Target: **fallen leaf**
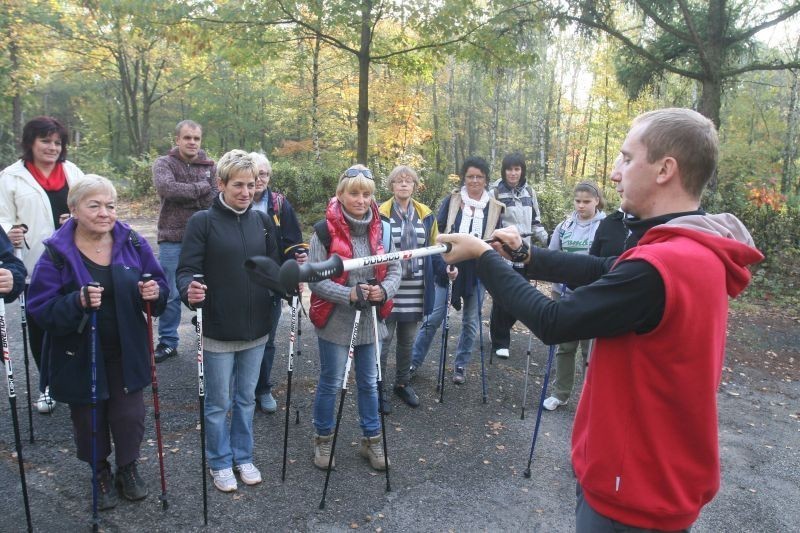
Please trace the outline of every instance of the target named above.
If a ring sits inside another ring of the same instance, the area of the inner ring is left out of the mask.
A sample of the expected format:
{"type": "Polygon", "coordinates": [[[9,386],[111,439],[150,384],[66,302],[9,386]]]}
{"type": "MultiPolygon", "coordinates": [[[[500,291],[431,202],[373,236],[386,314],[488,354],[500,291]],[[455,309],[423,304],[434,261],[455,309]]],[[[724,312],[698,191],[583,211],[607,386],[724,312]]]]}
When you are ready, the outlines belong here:
{"type": "Polygon", "coordinates": [[[358,529],[360,525],[354,522],[350,524],[350,528],[353,529],[358,529]]]}
{"type": "Polygon", "coordinates": [[[485,459],[484,461],[483,459],[483,464],[487,464],[485,465],[491,464],[491,461],[487,459],[485,459]]]}
{"type": "Polygon", "coordinates": [[[500,444],[496,445],[496,447],[498,450],[504,450],[506,446],[500,444]]]}
{"type": "Polygon", "coordinates": [[[171,449],[170,448],[171,453],[177,453],[180,449],[176,447],[171,449]]]}

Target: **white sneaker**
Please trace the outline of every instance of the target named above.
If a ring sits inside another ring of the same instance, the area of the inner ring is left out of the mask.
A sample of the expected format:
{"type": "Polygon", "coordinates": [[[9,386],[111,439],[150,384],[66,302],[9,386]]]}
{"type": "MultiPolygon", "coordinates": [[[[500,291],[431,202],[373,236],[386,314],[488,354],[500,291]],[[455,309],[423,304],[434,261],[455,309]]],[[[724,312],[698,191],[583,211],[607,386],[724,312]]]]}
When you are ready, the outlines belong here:
{"type": "Polygon", "coordinates": [[[568,401],[562,401],[554,396],[551,396],[545,399],[543,403],[543,407],[548,410],[551,411],[555,410],[558,406],[566,405],[568,401]]]}
{"type": "Polygon", "coordinates": [[[238,486],[232,468],[224,468],[220,470],[209,469],[213,479],[214,485],[217,489],[223,492],[232,492],[237,490],[238,486]]]}
{"type": "Polygon", "coordinates": [[[245,463],[247,464],[238,465],[234,468],[238,472],[243,483],[247,485],[255,485],[262,482],[262,478],[259,470],[251,463],[245,463]]]}
{"type": "Polygon", "coordinates": [[[49,394],[49,387],[47,387],[44,393],[42,393],[36,403],[37,410],[41,414],[50,414],[55,410],[56,403],[49,394]]]}
{"type": "Polygon", "coordinates": [[[495,355],[500,358],[504,359],[508,359],[510,355],[509,350],[510,349],[504,348],[500,348],[496,350],[495,355]]]}

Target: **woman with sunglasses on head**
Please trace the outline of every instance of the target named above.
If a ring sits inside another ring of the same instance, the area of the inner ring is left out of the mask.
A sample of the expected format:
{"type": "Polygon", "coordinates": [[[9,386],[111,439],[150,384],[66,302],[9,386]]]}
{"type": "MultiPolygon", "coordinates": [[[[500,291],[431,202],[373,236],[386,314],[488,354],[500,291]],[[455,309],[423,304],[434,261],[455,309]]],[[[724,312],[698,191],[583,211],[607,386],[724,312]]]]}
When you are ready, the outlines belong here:
{"type": "MultiPolygon", "coordinates": [[[[466,367],[471,358],[474,342],[480,327],[478,310],[482,300],[482,289],[475,271],[476,261],[470,260],[457,264],[452,271],[444,271],[436,277],[436,291],[433,311],[424,318],[422,327],[418,331],[412,350],[412,375],[422,364],[428,352],[435,334],[446,314],[448,278],[454,279],[451,301],[454,308],[459,309],[463,299],[462,329],[457,347],[454,371],[452,379],[455,384],[463,384],[466,380],[466,367]]],[[[491,197],[488,192],[489,165],[483,158],[471,156],[464,161],[461,171],[461,186],[444,199],[439,209],[437,220],[439,233],[468,233],[487,239],[496,228],[501,228],[501,216],[505,206],[491,197]]]]}
{"type": "MultiPolygon", "coordinates": [[[[323,470],[334,466],[331,449],[335,424],[334,416],[337,394],[341,389],[357,308],[363,308],[358,325],[353,362],[357,387],[357,401],[362,435],[359,454],[368,460],[373,469],[386,470],[386,459],[383,452],[378,404],[375,330],[369,305],[377,305],[378,333],[382,339],[387,333],[383,320],[390,314],[392,306],[391,298],[395,295],[400,279],[400,265],[395,262],[357,270],[309,285],[311,296],[310,318],[315,327],[318,338],[321,371],[313,407],[314,439],[314,465],[323,470]],[[373,278],[378,284],[367,284],[373,278]]],[[[325,261],[333,252],[345,259],[363,257],[392,251],[393,247],[384,230],[374,197],[375,185],[371,171],[362,165],[356,165],[347,169],[340,177],[335,196],[328,203],[325,220],[318,222],[310,242],[309,262],[325,261]]]]}
{"type": "MultiPolygon", "coordinates": [[[[50,237],[69,217],[67,202],[68,191],[85,175],[78,167],[67,160],[68,131],[62,123],[53,117],[42,116],[31,119],[23,128],[21,147],[23,152],[21,158],[0,173],[0,223],[17,251],[22,250],[22,257],[28,272],[32,272],[44,249],[44,240],[50,237]]],[[[31,350],[35,364],[40,369],[44,331],[26,310],[31,350]]],[[[50,414],[56,405],[45,388],[36,404],[38,411],[43,414],[50,414]]]]}

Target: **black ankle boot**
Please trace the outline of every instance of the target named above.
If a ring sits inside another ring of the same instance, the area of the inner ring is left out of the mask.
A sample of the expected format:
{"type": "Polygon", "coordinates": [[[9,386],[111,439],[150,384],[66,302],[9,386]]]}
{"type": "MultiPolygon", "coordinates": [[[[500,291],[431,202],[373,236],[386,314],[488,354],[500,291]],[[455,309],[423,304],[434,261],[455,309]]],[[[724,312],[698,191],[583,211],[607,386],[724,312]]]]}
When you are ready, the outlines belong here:
{"type": "Polygon", "coordinates": [[[129,464],[118,468],[116,476],[116,484],[124,497],[129,500],[134,501],[144,499],[148,494],[148,489],[146,484],[139,474],[137,468],[137,462],[134,461],[129,464]]]}
{"type": "Polygon", "coordinates": [[[118,503],[118,497],[114,485],[114,478],[111,471],[111,467],[106,461],[97,467],[97,481],[98,503],[98,510],[105,510],[114,508],[118,503]]]}

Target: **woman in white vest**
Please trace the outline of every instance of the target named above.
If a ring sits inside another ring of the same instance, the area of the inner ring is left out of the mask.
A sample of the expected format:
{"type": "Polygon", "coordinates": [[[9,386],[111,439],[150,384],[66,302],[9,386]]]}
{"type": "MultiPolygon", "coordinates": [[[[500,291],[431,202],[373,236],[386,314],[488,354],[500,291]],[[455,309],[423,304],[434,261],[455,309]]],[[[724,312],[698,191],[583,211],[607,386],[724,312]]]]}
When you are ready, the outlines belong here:
{"type": "MultiPolygon", "coordinates": [[[[69,217],[67,198],[69,190],[84,174],[77,166],[67,160],[68,130],[55,118],[43,116],[30,120],[23,128],[21,147],[23,152],[21,158],[0,173],[0,223],[23,261],[30,275],[44,249],[43,241],[54,233],[69,217]]],[[[26,312],[31,350],[38,369],[40,365],[43,331],[26,312]]],[[[36,403],[39,413],[50,414],[55,406],[46,388],[36,403]]],[[[25,292],[27,297],[28,283],[25,292]]]]}

